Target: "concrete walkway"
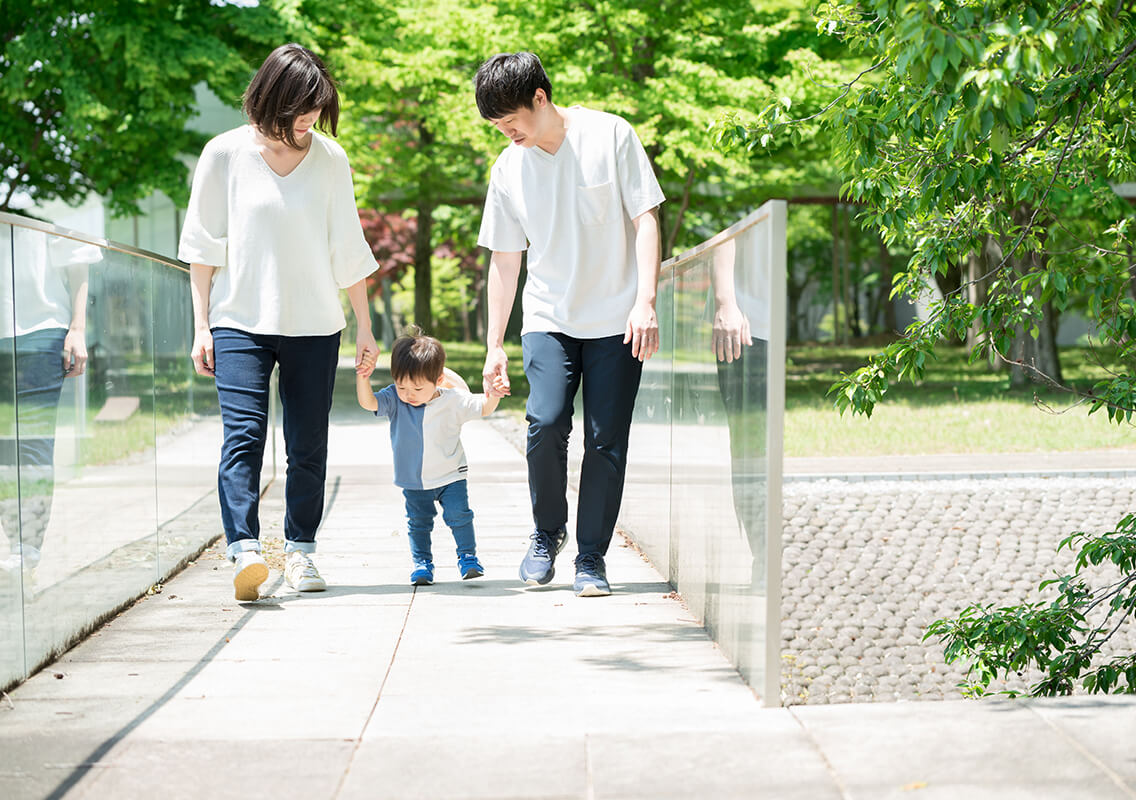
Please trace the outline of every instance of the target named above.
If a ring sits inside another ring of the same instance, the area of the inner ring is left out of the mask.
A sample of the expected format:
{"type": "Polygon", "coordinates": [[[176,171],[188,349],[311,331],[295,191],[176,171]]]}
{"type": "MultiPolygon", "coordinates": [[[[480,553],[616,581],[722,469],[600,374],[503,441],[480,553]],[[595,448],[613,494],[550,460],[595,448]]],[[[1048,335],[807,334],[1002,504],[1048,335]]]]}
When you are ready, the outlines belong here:
{"type": "MultiPolygon", "coordinates": [[[[471,463],[471,494],[486,577],[464,583],[457,578],[448,531],[434,533],[439,583],[416,591],[407,585],[409,566],[400,495],[393,487],[385,426],[345,413],[333,425],[328,510],[317,561],[332,587],[325,593],[300,596],[287,590],[275,570],[260,602],[234,603],[229,568],[215,546],[157,593],[147,597],[0,702],[0,798],[26,798],[764,798],[1136,798],[1136,699],[847,705],[765,710],[655,570],[627,545],[613,546],[608,560],[615,596],[581,600],[569,592],[571,549],[561,555],[562,572],[549,588],[526,591],[514,578],[530,520],[523,457],[486,422],[468,425],[465,440],[471,463]]],[[[261,509],[269,561],[279,566],[282,494],[277,483],[261,509]]]]}

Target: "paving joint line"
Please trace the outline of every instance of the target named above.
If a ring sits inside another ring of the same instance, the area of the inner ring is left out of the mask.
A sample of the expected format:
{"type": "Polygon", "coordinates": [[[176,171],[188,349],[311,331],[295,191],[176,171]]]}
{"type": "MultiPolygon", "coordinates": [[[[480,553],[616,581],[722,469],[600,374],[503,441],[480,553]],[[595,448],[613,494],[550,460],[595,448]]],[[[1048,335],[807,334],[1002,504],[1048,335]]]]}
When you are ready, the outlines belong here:
{"type": "Polygon", "coordinates": [[[819,743],[800,717],[794,711],[793,705],[784,707],[801,728],[809,743],[820,758],[841,796],[842,800],[852,800],[852,796],[841,779],[835,767],[824,752],[819,743]]]}
{"type": "Polygon", "coordinates": [[[1118,786],[1125,795],[1131,798],[1136,798],[1136,792],[1128,784],[1123,777],[1117,773],[1085,747],[1082,743],[1072,736],[1061,726],[1040,711],[1031,703],[1027,701],[1026,707],[1052,729],[1074,749],[1109,778],[1114,784],[1118,786]]]}
{"type": "Polygon", "coordinates": [[[417,592],[417,586],[415,586],[408,604],[405,616],[387,667],[371,709],[356,740],[349,759],[334,793],[332,796],[333,800],[341,795],[343,788],[358,752],[361,747],[365,734],[372,720],[382,696],[385,685],[393,668],[409,618],[417,592]]]}

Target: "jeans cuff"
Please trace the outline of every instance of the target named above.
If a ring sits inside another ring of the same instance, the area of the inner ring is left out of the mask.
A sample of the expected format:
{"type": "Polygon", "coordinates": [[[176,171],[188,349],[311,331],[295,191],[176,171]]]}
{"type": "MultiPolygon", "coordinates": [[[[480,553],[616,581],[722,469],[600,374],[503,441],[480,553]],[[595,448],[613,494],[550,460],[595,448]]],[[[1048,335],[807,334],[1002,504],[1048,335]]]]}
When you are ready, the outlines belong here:
{"type": "Polygon", "coordinates": [[[234,561],[239,553],[248,551],[261,552],[261,546],[258,539],[240,539],[230,543],[227,548],[226,553],[227,560],[234,561]]]}
{"type": "Polygon", "coordinates": [[[286,541],[285,546],[285,554],[297,551],[311,554],[316,551],[316,543],[313,541],[309,542],[291,541],[286,541]]]}

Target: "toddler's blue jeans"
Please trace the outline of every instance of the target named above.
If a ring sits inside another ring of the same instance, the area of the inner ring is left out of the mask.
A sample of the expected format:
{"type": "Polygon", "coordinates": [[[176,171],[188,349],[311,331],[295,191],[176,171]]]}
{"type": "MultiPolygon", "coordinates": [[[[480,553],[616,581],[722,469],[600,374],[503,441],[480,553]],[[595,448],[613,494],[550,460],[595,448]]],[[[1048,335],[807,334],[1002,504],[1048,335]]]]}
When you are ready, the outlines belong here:
{"type": "Polygon", "coordinates": [[[403,489],[408,520],[409,536],[412,557],[416,563],[433,563],[431,547],[431,535],[437,510],[436,504],[441,504],[444,522],[451,530],[454,538],[458,557],[476,554],[473,514],[469,507],[467,481],[462,479],[441,487],[423,490],[403,489]]]}

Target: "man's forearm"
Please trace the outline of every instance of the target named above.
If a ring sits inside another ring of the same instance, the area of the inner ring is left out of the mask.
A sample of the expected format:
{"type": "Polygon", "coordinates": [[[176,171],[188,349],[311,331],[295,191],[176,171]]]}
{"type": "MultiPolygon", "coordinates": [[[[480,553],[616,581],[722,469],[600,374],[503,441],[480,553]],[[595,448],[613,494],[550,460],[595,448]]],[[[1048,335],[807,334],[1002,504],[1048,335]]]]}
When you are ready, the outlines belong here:
{"type": "Polygon", "coordinates": [[[504,253],[494,252],[491,257],[487,286],[488,311],[487,330],[487,347],[493,348],[502,346],[506,329],[518,286],[521,258],[521,252],[504,253]]]}
{"type": "Polygon", "coordinates": [[[636,301],[640,303],[645,302],[654,305],[656,297],[661,264],[661,250],[658,220],[658,212],[657,207],[635,219],[635,246],[638,272],[637,277],[638,283],[636,301]]]}

